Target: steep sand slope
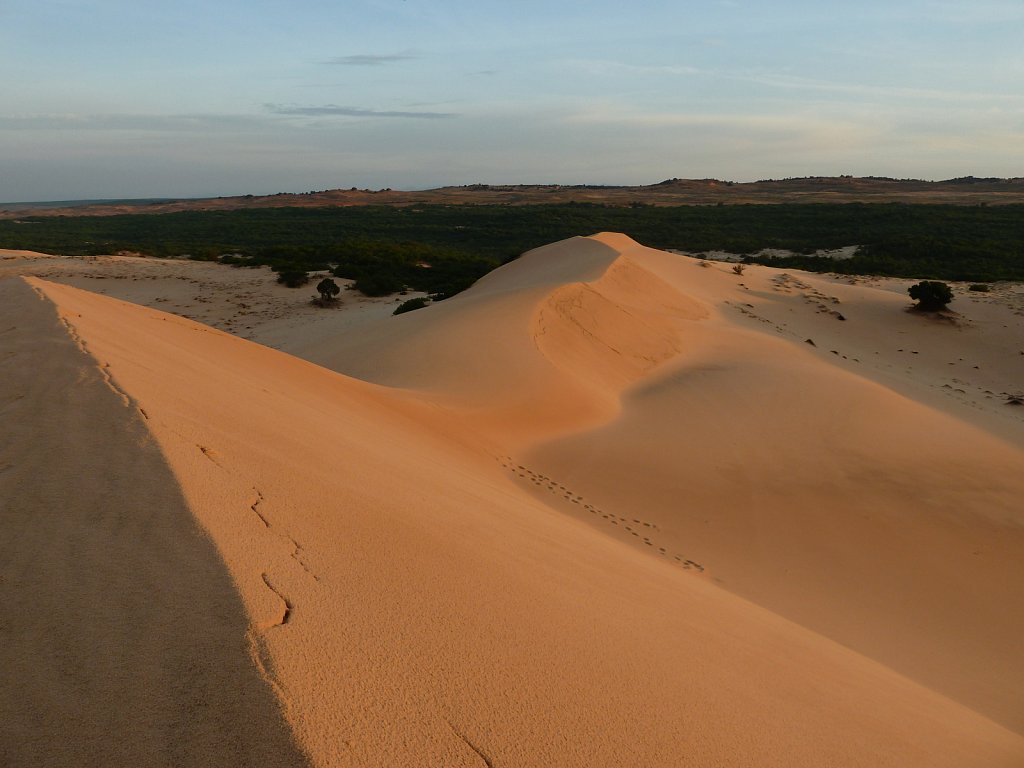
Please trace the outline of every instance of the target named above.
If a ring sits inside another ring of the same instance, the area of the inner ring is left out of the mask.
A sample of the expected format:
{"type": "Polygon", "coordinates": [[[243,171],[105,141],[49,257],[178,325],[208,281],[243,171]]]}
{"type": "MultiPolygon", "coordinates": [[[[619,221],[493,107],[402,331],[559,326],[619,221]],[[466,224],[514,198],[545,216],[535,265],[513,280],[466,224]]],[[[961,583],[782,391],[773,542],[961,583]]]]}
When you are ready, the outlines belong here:
{"type": "Polygon", "coordinates": [[[750,268],[744,275],[640,246],[622,235],[604,235],[539,249],[493,274],[466,295],[354,338],[342,337],[304,353],[333,367],[392,385],[423,388],[448,401],[513,454],[516,476],[548,503],[594,523],[609,534],[692,570],[701,567],[716,583],[884,663],[1024,733],[1024,658],[1018,650],[1024,631],[1024,450],[1020,415],[997,399],[964,402],[925,370],[895,365],[894,355],[929,349],[931,358],[958,362],[955,376],[988,375],[997,393],[1021,366],[1019,355],[967,326],[946,326],[902,312],[906,299],[863,287],[802,283],[776,270],[750,268]],[[882,322],[890,324],[889,349],[880,343],[882,322]],[[967,418],[993,427],[993,436],[965,422],[967,418]],[[541,277],[557,265],[559,286],[541,277]],[[823,290],[845,296],[837,309],[823,290]],[[778,301],[783,290],[797,293],[789,304],[778,301]],[[805,344],[812,335],[828,347],[805,344]]]}
{"type": "Polygon", "coordinates": [[[52,304],[39,298],[22,280],[0,279],[0,576],[0,764],[8,768],[51,766],[300,766],[306,764],[291,739],[273,692],[252,665],[247,635],[249,620],[214,546],[202,534],[138,413],[124,407],[121,396],[109,387],[94,360],[78,348],[58,320],[52,304]]]}
{"type": "MultiPolygon", "coordinates": [[[[38,283],[146,420],[173,468],[190,507],[218,546],[261,637],[263,669],[274,683],[299,741],[319,765],[721,766],[1011,766],[1024,758],[1024,739],[878,664],[715,587],[711,582],[623,544],[541,503],[517,486],[501,459],[482,446],[497,442],[496,418],[486,443],[436,404],[350,379],[182,319],[50,283],[38,283]]],[[[552,375],[544,365],[522,360],[538,382],[552,375]]]]}

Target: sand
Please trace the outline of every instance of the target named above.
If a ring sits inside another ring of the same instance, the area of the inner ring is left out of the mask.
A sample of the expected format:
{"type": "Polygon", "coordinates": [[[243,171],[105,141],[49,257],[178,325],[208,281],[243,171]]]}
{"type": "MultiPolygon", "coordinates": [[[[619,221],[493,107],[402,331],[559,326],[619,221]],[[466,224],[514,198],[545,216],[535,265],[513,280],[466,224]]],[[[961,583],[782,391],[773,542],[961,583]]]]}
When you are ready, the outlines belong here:
{"type": "Polygon", "coordinates": [[[0,593],[4,607],[0,619],[0,764],[7,766],[172,766],[303,765],[303,759],[285,723],[274,692],[251,662],[247,615],[212,542],[202,534],[158,448],[137,412],[126,408],[89,355],[81,351],[58,320],[54,307],[17,279],[0,279],[5,321],[0,328],[0,526],[0,593]]]}
{"type": "MultiPolygon", "coordinates": [[[[276,345],[320,365],[180,317],[47,280],[28,279],[58,311],[118,393],[104,424],[132,422],[148,430],[180,493],[154,503],[167,513],[185,506],[217,552],[220,581],[232,584],[246,621],[228,623],[223,650],[273,692],[297,748],[314,765],[960,766],[1013,766],[1024,762],[1022,663],[1014,642],[1021,629],[1022,418],[1004,395],[1022,381],[1014,295],[965,300],[955,325],[908,314],[897,283],[853,284],[754,266],[744,273],[642,248],[618,234],[568,240],[528,254],[451,300],[413,313],[348,320],[334,312],[309,335],[275,325],[276,345]]],[[[97,433],[95,427],[65,426],[59,435],[11,438],[13,454],[97,433]]],[[[165,685],[120,684],[158,709],[174,695],[165,685]]],[[[44,691],[50,664],[36,658],[22,687],[44,691]]],[[[126,715],[105,698],[93,698],[110,730],[126,715]]],[[[96,644],[83,633],[77,659],[91,658],[96,644]]],[[[43,551],[34,562],[60,564],[61,551],[43,551]]],[[[39,631],[25,626],[17,640],[30,646],[39,631]]],[[[17,270],[32,273],[43,262],[23,259],[17,270]]],[[[40,611],[59,625],[62,611],[40,611]]]]}

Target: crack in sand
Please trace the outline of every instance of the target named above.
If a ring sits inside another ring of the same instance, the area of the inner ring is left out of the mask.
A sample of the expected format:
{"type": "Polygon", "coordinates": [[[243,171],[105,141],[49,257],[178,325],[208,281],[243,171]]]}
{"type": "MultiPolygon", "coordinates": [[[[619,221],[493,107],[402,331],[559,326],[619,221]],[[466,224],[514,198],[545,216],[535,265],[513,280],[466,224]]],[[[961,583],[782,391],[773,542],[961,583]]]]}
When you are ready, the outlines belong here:
{"type": "Polygon", "coordinates": [[[302,558],[303,548],[296,540],[289,535],[285,535],[291,543],[293,548],[291,556],[303,569],[305,572],[317,582],[320,583],[320,578],[309,566],[302,558]]]}
{"type": "Polygon", "coordinates": [[[223,468],[219,461],[214,457],[214,452],[209,448],[200,444],[196,444],[196,446],[201,452],[205,457],[217,466],[223,468]]]}
{"type": "Polygon", "coordinates": [[[281,591],[274,586],[265,572],[261,574],[264,583],[281,601],[284,607],[280,619],[275,623],[267,627],[267,629],[286,625],[290,620],[292,612],[294,607],[291,602],[281,591]]]}
{"type": "Polygon", "coordinates": [[[270,524],[266,517],[258,510],[259,505],[264,501],[264,497],[258,489],[254,488],[253,490],[257,495],[256,501],[250,505],[250,508],[257,516],[266,528],[270,529],[270,524]]]}
{"type": "MultiPolygon", "coordinates": [[[[303,559],[303,546],[292,536],[286,532],[281,533],[275,530],[275,534],[287,540],[291,546],[291,550],[290,557],[315,581],[319,583],[321,579],[303,559]]],[[[259,506],[265,501],[265,497],[259,489],[254,486],[253,490],[257,497],[255,501],[250,505],[250,508],[263,524],[266,529],[270,529],[274,527],[271,523],[268,517],[259,510],[259,506]]]]}
{"type": "Polygon", "coordinates": [[[480,749],[476,746],[449,721],[446,721],[453,733],[461,739],[473,752],[477,754],[488,768],[494,768],[494,765],[490,758],[480,749]]]}

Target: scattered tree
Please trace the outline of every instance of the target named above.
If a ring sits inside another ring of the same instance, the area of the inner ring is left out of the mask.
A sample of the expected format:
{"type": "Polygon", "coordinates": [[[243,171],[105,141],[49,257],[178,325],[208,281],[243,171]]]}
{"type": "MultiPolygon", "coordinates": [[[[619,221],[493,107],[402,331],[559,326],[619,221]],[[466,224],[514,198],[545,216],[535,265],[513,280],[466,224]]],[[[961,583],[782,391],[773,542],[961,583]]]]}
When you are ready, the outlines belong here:
{"type": "Polygon", "coordinates": [[[326,305],[334,301],[336,296],[340,293],[340,289],[333,279],[329,278],[324,278],[316,286],[317,290],[320,295],[320,301],[321,305],[326,305]]]}
{"type": "Polygon", "coordinates": [[[943,310],[953,299],[952,289],[945,283],[937,281],[923,281],[912,286],[908,290],[909,296],[917,302],[915,310],[934,312],[943,310]]]}

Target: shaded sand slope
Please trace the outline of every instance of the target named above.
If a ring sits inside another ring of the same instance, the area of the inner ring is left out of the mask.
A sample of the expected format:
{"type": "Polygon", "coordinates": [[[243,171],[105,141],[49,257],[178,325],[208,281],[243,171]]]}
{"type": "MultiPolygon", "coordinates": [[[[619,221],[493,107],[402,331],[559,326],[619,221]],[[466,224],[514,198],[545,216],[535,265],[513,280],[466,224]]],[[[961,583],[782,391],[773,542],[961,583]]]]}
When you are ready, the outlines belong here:
{"type": "MultiPolygon", "coordinates": [[[[226,560],[260,637],[261,663],[274,684],[296,735],[318,765],[585,766],[634,764],[653,766],[1013,766],[1024,757],[1024,738],[896,673],[561,513],[557,513],[519,487],[490,448],[496,432],[483,441],[432,401],[369,385],[181,319],[55,284],[38,283],[147,420],[182,486],[186,500],[226,560]]],[[[551,375],[538,365],[537,379],[551,375]]]]}
{"type": "Polygon", "coordinates": [[[82,352],[60,324],[53,307],[18,279],[0,280],[0,600],[0,764],[7,766],[300,766],[306,763],[293,743],[272,691],[251,664],[247,616],[213,544],[201,533],[159,451],[140,419],[107,384],[92,358],[82,352]]]}
{"type": "MultiPolygon", "coordinates": [[[[1019,731],[1024,730],[1024,658],[1018,650],[1024,631],[1024,451],[963,421],[978,412],[946,398],[933,400],[945,413],[911,400],[905,395],[936,391],[937,384],[919,369],[902,379],[892,354],[931,343],[938,358],[941,330],[892,306],[907,300],[872,289],[843,286],[846,323],[819,309],[820,297],[797,295],[793,314],[771,303],[780,271],[753,268],[745,275],[639,246],[624,236],[607,234],[540,249],[490,275],[481,288],[358,338],[341,337],[319,349],[320,359],[338,368],[399,386],[426,386],[460,406],[460,413],[512,452],[517,478],[555,508],[595,522],[600,530],[673,563],[702,568],[716,583],[944,692],[1019,731]],[[807,335],[841,334],[843,352],[859,349],[857,361],[803,343],[807,335]],[[521,371],[528,371],[525,401],[498,397],[488,411],[488,398],[514,388],[521,371]],[[563,266],[558,287],[533,279],[550,261],[563,266]],[[557,441],[548,421],[532,418],[533,412],[562,414],[558,429],[578,431],[557,441]],[[425,381],[422,366],[402,364],[413,348],[420,361],[439,361],[425,381]],[[892,325],[892,351],[878,343],[882,322],[892,325]],[[470,344],[451,344],[452,328],[472,335],[470,344]],[[384,360],[379,369],[363,361],[384,360]]],[[[1000,415],[1001,435],[1022,432],[1012,408],[1000,415]]],[[[1018,353],[1006,364],[993,351],[980,367],[1010,372],[1018,353]]],[[[950,327],[946,336],[962,340],[966,332],[950,327]]]]}

